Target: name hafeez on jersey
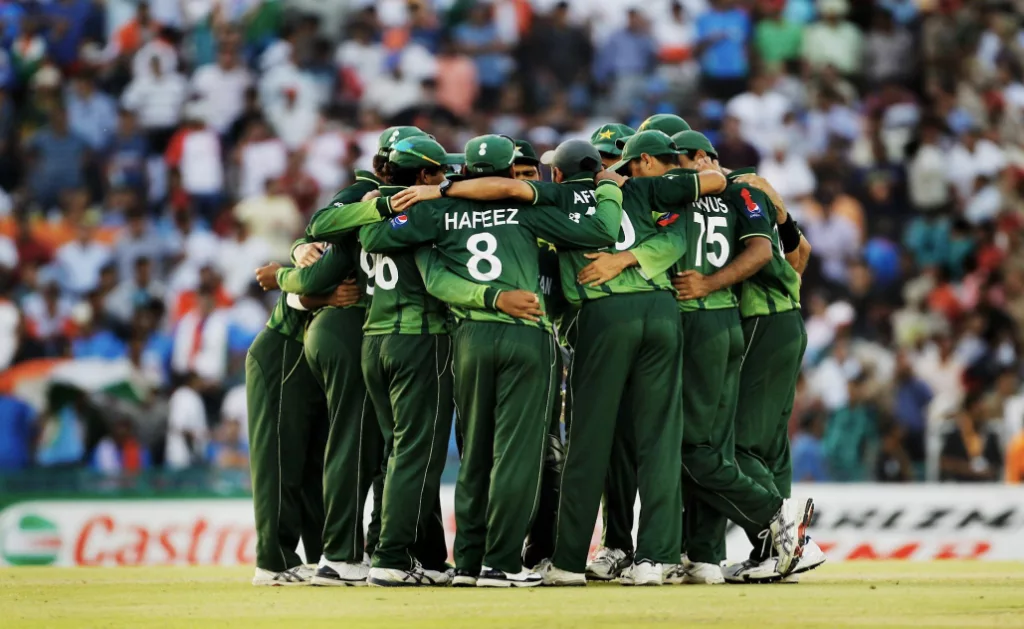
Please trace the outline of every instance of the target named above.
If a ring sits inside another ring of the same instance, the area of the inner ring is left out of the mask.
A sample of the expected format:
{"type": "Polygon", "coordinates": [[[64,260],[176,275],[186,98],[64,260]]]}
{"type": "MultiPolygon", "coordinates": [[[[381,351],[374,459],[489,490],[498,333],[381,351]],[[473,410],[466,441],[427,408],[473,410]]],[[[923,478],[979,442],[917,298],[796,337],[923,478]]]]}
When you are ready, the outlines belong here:
{"type": "Polygon", "coordinates": [[[520,225],[516,217],[519,211],[516,207],[506,209],[494,209],[457,212],[445,212],[443,226],[446,231],[461,229],[472,229],[496,227],[506,225],[520,225]]]}

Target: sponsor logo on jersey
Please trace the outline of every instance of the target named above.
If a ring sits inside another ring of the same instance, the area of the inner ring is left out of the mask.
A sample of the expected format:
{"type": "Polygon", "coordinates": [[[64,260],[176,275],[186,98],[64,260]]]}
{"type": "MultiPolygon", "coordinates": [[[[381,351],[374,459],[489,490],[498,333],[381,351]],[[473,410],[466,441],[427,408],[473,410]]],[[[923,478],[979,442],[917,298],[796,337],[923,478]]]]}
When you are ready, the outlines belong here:
{"type": "Polygon", "coordinates": [[[666,212],[661,215],[657,221],[657,224],[662,227],[666,227],[673,224],[678,220],[679,214],[670,212],[666,212]]]}
{"type": "Polygon", "coordinates": [[[409,220],[407,214],[400,214],[392,218],[390,222],[393,229],[396,229],[405,225],[409,220]]]}
{"type": "Polygon", "coordinates": [[[748,189],[744,188],[741,192],[741,195],[744,201],[748,216],[752,218],[763,217],[763,213],[758,203],[753,200],[748,189]]]}

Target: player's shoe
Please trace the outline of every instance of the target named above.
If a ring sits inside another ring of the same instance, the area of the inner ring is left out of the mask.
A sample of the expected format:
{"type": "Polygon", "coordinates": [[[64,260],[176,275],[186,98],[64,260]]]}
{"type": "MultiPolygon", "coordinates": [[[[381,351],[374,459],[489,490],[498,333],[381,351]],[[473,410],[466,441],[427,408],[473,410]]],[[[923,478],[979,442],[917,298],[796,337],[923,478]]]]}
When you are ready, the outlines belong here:
{"type": "Polygon", "coordinates": [[[475,587],[477,584],[477,574],[467,570],[460,569],[456,569],[450,584],[453,587],[475,587]]]}
{"type": "Polygon", "coordinates": [[[539,573],[524,569],[517,573],[507,573],[503,571],[483,566],[476,582],[476,587],[497,588],[520,587],[533,587],[541,585],[543,581],[543,577],[539,573]]]}
{"type": "Polygon", "coordinates": [[[722,572],[725,582],[733,584],[760,583],[770,583],[780,581],[784,576],[777,570],[777,560],[774,556],[763,561],[748,559],[740,563],[727,566],[722,572]]]}
{"type": "Polygon", "coordinates": [[[315,574],[311,580],[311,584],[317,586],[365,586],[368,574],[369,568],[361,562],[340,562],[330,561],[322,557],[315,574]]]}
{"type": "Polygon", "coordinates": [[[683,563],[677,564],[665,565],[664,568],[663,582],[667,585],[679,585],[685,583],[687,568],[683,563]]]}
{"type": "Polygon", "coordinates": [[[627,586],[659,586],[664,584],[664,569],[662,564],[652,562],[648,560],[641,560],[640,562],[632,564],[628,569],[623,572],[620,578],[620,584],[627,586]]]}
{"type": "Polygon", "coordinates": [[[586,565],[586,577],[591,580],[608,581],[618,578],[628,568],[632,565],[632,555],[624,550],[611,548],[601,548],[596,553],[593,560],[586,565]]]}
{"type": "Polygon", "coordinates": [[[822,565],[826,561],[826,557],[822,549],[806,535],[801,556],[798,563],[789,576],[795,576],[815,569],[822,565]]]}
{"type": "Polygon", "coordinates": [[[721,567],[715,564],[694,562],[685,572],[683,583],[688,584],[699,584],[706,585],[723,584],[725,581],[721,567]]]}
{"type": "Polygon", "coordinates": [[[575,573],[562,570],[554,566],[550,560],[543,560],[534,571],[542,575],[543,586],[556,586],[560,587],[579,586],[587,586],[587,579],[585,573],[575,573]]]}
{"type": "Polygon", "coordinates": [[[801,555],[807,526],[813,511],[813,501],[809,499],[785,499],[779,511],[769,524],[769,529],[773,546],[777,554],[777,570],[783,576],[788,575],[795,567],[801,555]]]}
{"type": "Polygon", "coordinates": [[[306,580],[311,582],[312,579],[315,575],[318,568],[318,564],[312,563],[310,564],[302,564],[296,568],[298,575],[302,577],[306,580]]]}
{"type": "Polygon", "coordinates": [[[252,580],[253,586],[289,586],[308,585],[310,581],[310,576],[301,572],[303,566],[299,566],[280,572],[276,572],[259,568],[255,568],[255,574],[252,580]]]}
{"type": "Polygon", "coordinates": [[[451,579],[451,575],[447,570],[441,571],[426,569],[417,560],[410,569],[370,568],[368,575],[367,582],[370,586],[381,587],[406,587],[439,586],[447,585],[451,579]]]}
{"type": "Polygon", "coordinates": [[[778,581],[778,583],[783,584],[800,584],[800,574],[792,573],[778,581]]]}

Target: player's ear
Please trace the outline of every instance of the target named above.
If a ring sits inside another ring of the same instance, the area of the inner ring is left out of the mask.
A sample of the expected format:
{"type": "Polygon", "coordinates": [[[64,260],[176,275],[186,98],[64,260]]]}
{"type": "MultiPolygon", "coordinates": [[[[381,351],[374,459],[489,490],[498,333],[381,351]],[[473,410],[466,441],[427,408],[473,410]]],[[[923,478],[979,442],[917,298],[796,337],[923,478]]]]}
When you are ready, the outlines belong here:
{"type": "Polygon", "coordinates": [[[552,176],[553,182],[557,183],[561,183],[564,178],[561,170],[556,167],[552,167],[552,176]]]}

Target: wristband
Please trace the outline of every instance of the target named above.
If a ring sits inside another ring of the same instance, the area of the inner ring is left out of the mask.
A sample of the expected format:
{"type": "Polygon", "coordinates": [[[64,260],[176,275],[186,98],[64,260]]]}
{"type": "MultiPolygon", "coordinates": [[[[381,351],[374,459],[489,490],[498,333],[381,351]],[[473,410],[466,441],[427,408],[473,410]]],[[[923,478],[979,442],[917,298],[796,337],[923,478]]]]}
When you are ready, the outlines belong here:
{"type": "Polygon", "coordinates": [[[778,231],[783,250],[787,254],[792,252],[798,249],[800,245],[801,233],[794,218],[790,217],[786,222],[778,225],[778,231]]]}
{"type": "Polygon", "coordinates": [[[486,287],[484,294],[485,307],[491,310],[497,311],[497,301],[503,291],[499,289],[491,287],[486,287]]]}

